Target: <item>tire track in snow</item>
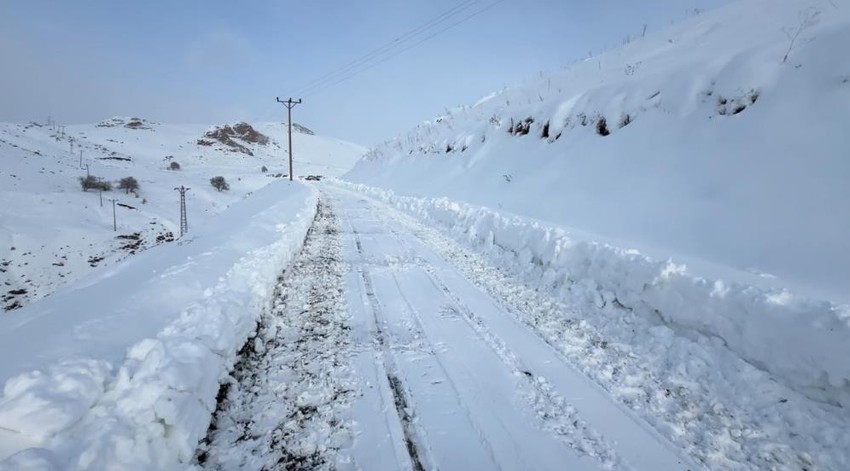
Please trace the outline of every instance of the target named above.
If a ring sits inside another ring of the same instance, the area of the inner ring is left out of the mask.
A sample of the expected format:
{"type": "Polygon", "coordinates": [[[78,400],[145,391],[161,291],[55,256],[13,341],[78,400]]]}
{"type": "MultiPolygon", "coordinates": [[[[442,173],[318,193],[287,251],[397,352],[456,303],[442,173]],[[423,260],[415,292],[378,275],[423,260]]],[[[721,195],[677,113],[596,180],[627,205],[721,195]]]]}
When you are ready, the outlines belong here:
{"type": "MultiPolygon", "coordinates": [[[[393,273],[392,277],[400,297],[404,302],[406,313],[415,325],[415,329],[412,333],[416,334],[417,338],[421,338],[425,339],[424,344],[428,346],[428,354],[433,358],[446,382],[454,393],[459,405],[463,410],[465,418],[473,425],[482,446],[488,455],[498,467],[497,460],[492,446],[486,438],[474,424],[475,422],[468,406],[464,404],[463,397],[448,370],[440,357],[433,349],[434,343],[429,339],[420,316],[420,314],[407,297],[395,273],[393,273]]],[[[422,268],[421,262],[417,259],[414,263],[417,267],[422,268]]]]}
{"type": "MultiPolygon", "coordinates": [[[[580,419],[575,408],[564,400],[544,377],[533,374],[523,363],[503,340],[489,330],[484,322],[448,286],[439,276],[433,266],[425,260],[415,256],[415,252],[399,233],[388,226],[387,229],[421,269],[425,272],[434,287],[442,292],[451,305],[446,307],[465,321],[476,334],[497,356],[531,391],[528,398],[531,409],[535,411],[544,428],[558,437],[560,441],[579,452],[595,458],[605,467],[611,469],[625,469],[626,465],[603,436],[580,419]]],[[[405,302],[409,309],[413,309],[405,297],[405,302]]]]}
{"type": "Polygon", "coordinates": [[[425,270],[434,286],[443,292],[452,305],[451,306],[482,340],[493,350],[506,366],[532,390],[529,399],[534,410],[546,429],[555,434],[563,442],[570,447],[596,459],[605,467],[613,469],[626,469],[625,465],[614,449],[600,433],[595,430],[579,417],[577,410],[560,396],[545,377],[534,374],[515,354],[503,340],[489,330],[484,322],[441,280],[432,267],[428,266],[425,270]]]}
{"type": "MultiPolygon", "coordinates": [[[[380,304],[375,293],[371,277],[366,269],[358,268],[363,287],[375,322],[376,338],[380,347],[386,371],[386,377],[393,395],[394,405],[399,418],[404,436],[404,442],[410,458],[413,471],[425,471],[424,461],[429,462],[424,452],[425,448],[421,433],[416,429],[415,420],[415,412],[411,405],[409,393],[397,372],[398,366],[389,346],[387,337],[382,327],[384,323],[380,304]]],[[[359,233],[352,227],[358,254],[362,257],[364,256],[362,244],[359,233]]]]}
{"type": "Polygon", "coordinates": [[[196,454],[196,463],[207,469],[300,469],[334,468],[345,459],[338,456],[338,450],[350,441],[350,424],[341,419],[354,390],[347,374],[351,345],[349,320],[342,290],[344,268],[337,217],[325,197],[321,194],[314,221],[307,234],[302,252],[282,276],[276,290],[272,308],[260,316],[256,334],[245,343],[230,376],[222,382],[217,407],[206,438],[202,441],[196,454]]]}

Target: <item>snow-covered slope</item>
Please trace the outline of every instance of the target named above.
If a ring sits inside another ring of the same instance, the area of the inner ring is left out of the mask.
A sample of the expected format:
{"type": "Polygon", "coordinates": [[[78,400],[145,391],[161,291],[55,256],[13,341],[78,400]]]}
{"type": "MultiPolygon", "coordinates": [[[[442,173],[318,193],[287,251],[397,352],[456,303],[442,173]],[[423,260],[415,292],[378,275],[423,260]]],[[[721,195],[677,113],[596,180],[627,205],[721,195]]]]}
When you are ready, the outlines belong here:
{"type": "MultiPolygon", "coordinates": [[[[61,133],[57,126],[0,123],[0,205],[3,209],[0,221],[0,267],[1,307],[7,310],[15,309],[41,298],[99,266],[113,264],[131,254],[179,236],[179,194],[173,189],[182,185],[192,188],[187,194],[188,221],[190,229],[279,177],[288,174],[285,125],[278,123],[263,123],[257,126],[258,131],[269,138],[265,146],[235,138],[234,143],[249,151],[251,155],[204,136],[211,127],[200,125],[171,125],[154,123],[138,118],[112,118],[93,125],[65,126],[61,133]],[[135,195],[118,189],[100,194],[96,190],[82,191],[78,178],[88,173],[117,184],[118,179],[131,176],[140,183],[135,195]],[[210,177],[222,175],[230,185],[230,191],[218,192],[209,184],[210,177]],[[116,200],[117,231],[113,231],[112,198],[116,200]],[[180,170],[168,169],[176,163],[180,170]],[[212,145],[199,145],[199,139],[212,145]]],[[[366,149],[331,138],[299,132],[294,134],[296,175],[338,175],[348,170],[366,149]]]]}
{"type": "Polygon", "coordinates": [[[704,274],[721,272],[703,261],[741,271],[734,277],[763,286],[794,287],[794,291],[841,301],[850,301],[850,175],[850,56],[843,51],[850,42],[850,5],[824,0],[742,0],[600,56],[591,58],[522,86],[491,94],[474,105],[458,108],[372,150],[345,178],[415,196],[441,196],[541,220],[590,233],[593,239],[610,241],[663,259],[672,255],[704,274]]]}

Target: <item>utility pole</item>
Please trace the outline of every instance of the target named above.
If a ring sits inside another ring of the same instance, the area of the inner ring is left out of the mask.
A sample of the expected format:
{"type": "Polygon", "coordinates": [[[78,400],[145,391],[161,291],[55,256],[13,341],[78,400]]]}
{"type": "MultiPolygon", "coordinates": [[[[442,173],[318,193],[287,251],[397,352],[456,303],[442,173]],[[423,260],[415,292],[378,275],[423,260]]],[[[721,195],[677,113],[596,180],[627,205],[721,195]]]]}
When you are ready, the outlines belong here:
{"type": "Polygon", "coordinates": [[[190,188],[182,186],[174,189],[180,192],[180,236],[182,237],[188,230],[187,214],[186,205],[186,201],[185,194],[190,188]]]}
{"type": "Polygon", "coordinates": [[[80,168],[82,168],[83,158],[83,150],[81,148],[80,152],[79,165],[80,168]]]}
{"type": "Polygon", "coordinates": [[[89,164],[87,163],[86,162],[85,166],[87,173],[87,177],[91,176],[90,175],[89,168],[89,164]]]}
{"type": "Polygon", "coordinates": [[[292,123],[291,112],[292,108],[298,104],[302,103],[300,97],[297,101],[293,101],[291,97],[288,100],[284,101],[277,97],[276,96],[276,101],[283,104],[287,107],[288,111],[288,129],[289,151],[289,178],[291,182],[293,179],[293,163],[292,140],[292,123]]]}
{"type": "Polygon", "coordinates": [[[114,232],[117,232],[117,226],[116,207],[116,200],[112,198],[113,214],[113,226],[114,232]]]}

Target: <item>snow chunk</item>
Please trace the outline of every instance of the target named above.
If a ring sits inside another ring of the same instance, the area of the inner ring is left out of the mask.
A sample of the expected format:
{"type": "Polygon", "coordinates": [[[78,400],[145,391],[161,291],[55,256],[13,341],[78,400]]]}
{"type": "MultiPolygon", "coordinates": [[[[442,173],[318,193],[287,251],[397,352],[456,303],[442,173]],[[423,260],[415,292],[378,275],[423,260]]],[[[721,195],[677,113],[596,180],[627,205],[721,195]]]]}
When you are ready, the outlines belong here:
{"type": "Polygon", "coordinates": [[[79,420],[100,397],[104,392],[104,386],[113,368],[108,362],[88,359],[67,360],[42,371],[34,371],[20,375],[6,382],[0,402],[0,428],[11,430],[39,439],[44,439],[71,426],[79,420]]]}

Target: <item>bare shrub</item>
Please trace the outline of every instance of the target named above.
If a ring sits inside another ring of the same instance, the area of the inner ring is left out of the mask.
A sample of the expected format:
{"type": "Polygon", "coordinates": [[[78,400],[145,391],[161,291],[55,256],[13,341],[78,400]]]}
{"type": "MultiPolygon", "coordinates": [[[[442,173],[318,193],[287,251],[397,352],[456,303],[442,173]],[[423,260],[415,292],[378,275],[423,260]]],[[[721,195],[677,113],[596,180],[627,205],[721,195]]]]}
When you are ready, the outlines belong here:
{"type": "Polygon", "coordinates": [[[216,190],[221,191],[225,191],[229,190],[229,185],[223,176],[216,176],[210,179],[210,183],[216,190]]]}

